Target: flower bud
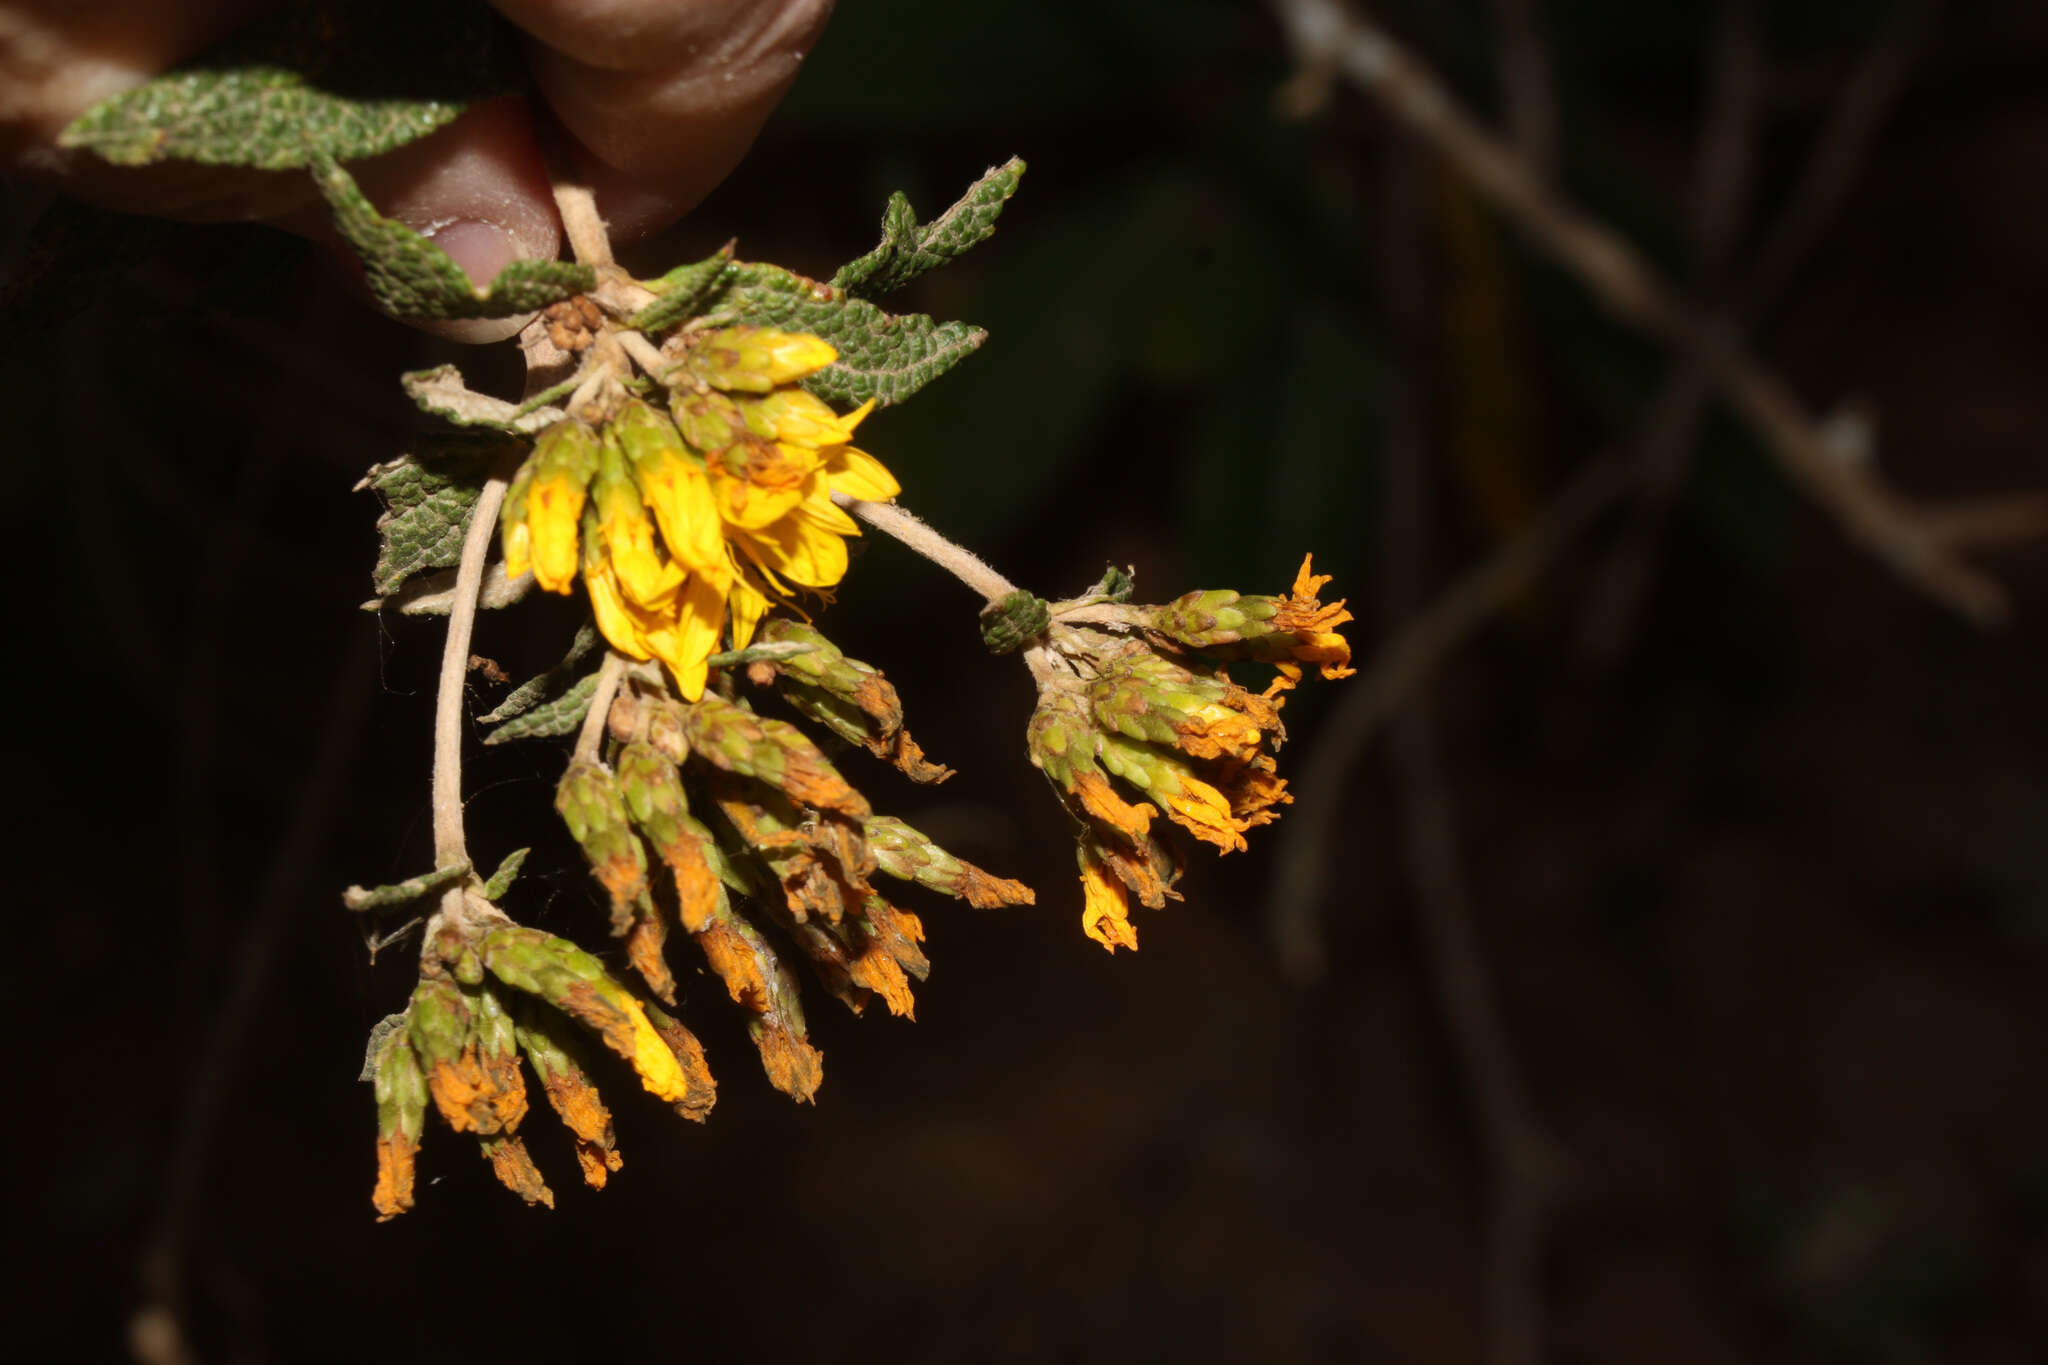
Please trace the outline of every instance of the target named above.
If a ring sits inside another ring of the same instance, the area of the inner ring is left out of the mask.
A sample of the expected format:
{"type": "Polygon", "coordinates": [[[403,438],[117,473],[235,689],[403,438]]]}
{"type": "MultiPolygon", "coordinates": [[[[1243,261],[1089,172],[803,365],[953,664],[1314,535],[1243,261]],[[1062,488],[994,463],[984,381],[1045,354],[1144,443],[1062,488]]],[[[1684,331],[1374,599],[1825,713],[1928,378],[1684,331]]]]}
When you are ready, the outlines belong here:
{"type": "Polygon", "coordinates": [[[377,1150],[378,1173],[372,1201],[381,1223],[413,1207],[414,1162],[423,1130],[425,1111],[429,1097],[424,1073],[405,1029],[393,1029],[375,1062],[374,1080],[378,1122],[377,1150]]]}
{"type": "Polygon", "coordinates": [[[645,853],[630,826],[626,806],[611,772],[593,762],[573,762],[557,788],[556,808],[590,864],[594,875],[610,897],[614,933],[623,935],[631,928],[637,907],[648,898],[645,853]]]}
{"type": "Polygon", "coordinates": [[[1035,892],[1020,882],[996,877],[940,848],[921,832],[894,817],[872,816],[865,822],[865,837],[881,872],[964,900],[976,908],[1035,903],[1035,892]]]}
{"type": "MultiPolygon", "coordinates": [[[[600,544],[625,595],[642,608],[660,608],[672,599],[685,574],[682,566],[664,557],[656,544],[656,525],[634,479],[616,421],[605,429],[597,472],[592,487],[600,544]]],[[[659,416],[640,403],[640,407],[659,421],[659,416]]]]}
{"type": "Polygon", "coordinates": [[[879,670],[844,653],[811,624],[784,616],[766,622],[759,631],[764,642],[804,644],[808,651],[776,661],[773,667],[782,696],[798,711],[848,741],[859,743],[918,782],[939,782],[952,775],[952,769],[929,762],[903,725],[903,710],[896,691],[879,670]]]}
{"type": "Polygon", "coordinates": [[[600,442],[596,432],[580,421],[565,418],[542,433],[528,462],[531,472],[523,514],[536,584],[552,592],[568,594],[579,566],[578,535],[587,489],[599,466],[600,442]]]}
{"type": "Polygon", "coordinates": [[[612,1120],[570,1038],[557,1032],[556,1017],[530,1005],[516,1012],[516,1037],[549,1102],[574,1139],[577,1159],[585,1182],[593,1188],[603,1188],[610,1173],[619,1170],[623,1162],[616,1149],[612,1120]]]}
{"type": "Polygon", "coordinates": [[[785,793],[793,801],[816,809],[837,811],[859,820],[872,811],[865,797],[851,787],[809,739],[787,722],[762,719],[741,705],[708,693],[689,708],[684,725],[691,752],[720,769],[753,778],[785,793]]]}
{"type": "Polygon", "coordinates": [[[703,458],[687,448],[677,427],[652,406],[636,398],[628,401],[610,425],[607,436],[623,453],[642,498],[655,519],[672,560],[687,571],[722,578],[729,573],[720,524],[703,458]]]}
{"type": "Polygon", "coordinates": [[[736,326],[705,332],[694,338],[685,356],[684,369],[694,377],[720,390],[766,393],[776,387],[802,378],[836,361],[838,352],[828,343],[810,334],[782,332],[773,328],[736,326]]]}
{"type": "Polygon", "coordinates": [[[569,942],[540,931],[515,926],[492,930],[484,936],[483,961],[490,973],[508,986],[546,1001],[596,1033],[609,1048],[632,1064],[645,1089],[662,1099],[677,1104],[688,1098],[692,1086],[669,1046],[651,1025],[646,1008],[609,975],[597,959],[569,942]]]}
{"type": "Polygon", "coordinates": [[[1246,848],[1242,824],[1232,816],[1229,799],[1215,787],[1199,778],[1185,762],[1162,749],[1113,736],[1105,736],[1101,751],[1102,767],[1156,799],[1174,821],[1225,852],[1246,848]]]}

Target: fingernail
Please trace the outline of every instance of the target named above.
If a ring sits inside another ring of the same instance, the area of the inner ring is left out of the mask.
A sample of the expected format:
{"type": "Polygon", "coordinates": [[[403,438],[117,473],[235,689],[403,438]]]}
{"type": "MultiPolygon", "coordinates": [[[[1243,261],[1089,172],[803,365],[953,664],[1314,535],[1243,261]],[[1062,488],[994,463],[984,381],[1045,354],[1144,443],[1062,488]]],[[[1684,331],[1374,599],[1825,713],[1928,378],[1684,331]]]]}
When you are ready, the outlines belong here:
{"type": "Polygon", "coordinates": [[[457,220],[425,235],[458,263],[476,286],[487,286],[507,264],[524,256],[520,244],[512,234],[494,224],[473,220],[457,220]]]}

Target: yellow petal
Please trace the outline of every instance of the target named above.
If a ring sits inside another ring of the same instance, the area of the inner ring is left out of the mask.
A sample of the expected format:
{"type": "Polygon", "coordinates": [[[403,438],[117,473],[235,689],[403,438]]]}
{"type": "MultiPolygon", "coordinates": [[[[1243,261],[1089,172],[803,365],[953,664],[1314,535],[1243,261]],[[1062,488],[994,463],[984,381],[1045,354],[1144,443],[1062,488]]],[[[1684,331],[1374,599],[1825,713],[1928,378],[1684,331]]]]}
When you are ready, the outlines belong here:
{"type": "Polygon", "coordinates": [[[649,637],[650,646],[669,671],[681,696],[693,703],[702,696],[708,676],[707,658],[717,650],[725,609],[725,586],[693,574],[677,593],[674,604],[675,616],[649,637]]]}
{"type": "Polygon", "coordinates": [[[646,1090],[665,1101],[680,1101],[689,1095],[691,1088],[673,1052],[653,1027],[640,1004],[620,990],[612,1001],[630,1017],[632,1045],[631,1063],[646,1090]]]}
{"type": "Polygon", "coordinates": [[[764,530],[746,534],[743,543],[751,557],[766,570],[806,587],[819,588],[833,586],[845,576],[848,560],[844,537],[799,514],[787,516],[764,530]]]}
{"type": "Polygon", "coordinates": [[[1137,950],[1137,939],[1134,928],[1129,922],[1128,892],[1120,882],[1108,875],[1100,861],[1084,846],[1081,853],[1081,878],[1084,889],[1083,929],[1085,934],[1101,944],[1112,953],[1119,947],[1137,950]]]}
{"type": "Polygon", "coordinates": [[[625,600],[608,561],[601,561],[586,569],[585,579],[596,623],[611,647],[632,658],[643,660],[654,657],[651,641],[639,618],[625,600]]]}
{"type": "Polygon", "coordinates": [[[843,444],[852,430],[829,405],[802,389],[782,387],[757,400],[741,400],[740,407],[766,424],[771,434],[778,440],[815,449],[843,444]]]}
{"type": "Polygon", "coordinates": [[[545,476],[536,479],[529,493],[526,524],[530,538],[531,567],[538,585],[551,592],[569,593],[578,565],[578,528],[586,496],[584,486],[567,477],[545,476]]]}
{"type": "Polygon", "coordinates": [[[626,462],[613,439],[606,438],[605,457],[594,486],[600,535],[604,550],[628,599],[650,608],[667,602],[685,576],[681,567],[664,559],[655,545],[655,526],[627,470],[626,462]]]}
{"type": "Polygon", "coordinates": [[[771,600],[742,573],[734,577],[727,598],[730,617],[731,644],[735,650],[747,648],[760,622],[772,605],[771,600]]]}
{"type": "Polygon", "coordinates": [[[758,530],[787,515],[804,497],[810,478],[821,462],[817,452],[786,443],[749,438],[737,441],[707,465],[719,512],[727,524],[746,530],[758,530]]]}
{"type": "Polygon", "coordinates": [[[860,524],[831,499],[828,483],[821,478],[799,508],[799,514],[818,526],[842,536],[860,536],[860,524]]]}
{"type": "Polygon", "coordinates": [[[508,579],[514,579],[527,572],[531,566],[531,535],[524,519],[504,529],[502,536],[505,572],[508,579]]]}
{"type": "Polygon", "coordinates": [[[832,453],[825,466],[832,490],[864,501],[884,501],[895,498],[901,491],[901,486],[875,456],[851,446],[846,446],[832,453]]]}
{"type": "Polygon", "coordinates": [[[1151,793],[1168,809],[1170,817],[1197,837],[1214,844],[1224,852],[1245,849],[1247,845],[1242,835],[1243,824],[1232,816],[1229,800],[1221,791],[1200,779],[1185,775],[1180,777],[1180,790],[1172,792],[1155,790],[1151,793]]]}

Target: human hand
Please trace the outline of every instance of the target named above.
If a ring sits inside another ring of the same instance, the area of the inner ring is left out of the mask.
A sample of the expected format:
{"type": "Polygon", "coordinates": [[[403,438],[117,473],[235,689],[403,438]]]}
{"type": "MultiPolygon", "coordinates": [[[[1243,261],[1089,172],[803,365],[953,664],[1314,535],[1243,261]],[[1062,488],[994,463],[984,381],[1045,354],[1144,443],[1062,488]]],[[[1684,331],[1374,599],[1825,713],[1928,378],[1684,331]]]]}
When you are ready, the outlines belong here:
{"type": "MultiPolygon", "coordinates": [[[[830,13],[833,0],[491,0],[524,34],[534,94],[485,102],[429,137],[350,167],[379,210],[432,238],[480,283],[513,259],[553,259],[563,238],[535,128],[535,118],[550,118],[563,131],[569,173],[590,184],[615,241],[630,241],[674,220],[701,200],[735,166],[786,89],[830,13]]],[[[333,241],[325,211],[305,175],[172,163],[126,169],[56,145],[60,131],[87,108],[151,78],[263,13],[272,0],[113,0],[86,6],[71,0],[0,0],[0,169],[55,183],[69,194],[128,211],[200,221],[263,220],[319,240],[333,241]]],[[[508,336],[516,321],[445,323],[433,329],[461,340],[485,342],[508,336]]]]}

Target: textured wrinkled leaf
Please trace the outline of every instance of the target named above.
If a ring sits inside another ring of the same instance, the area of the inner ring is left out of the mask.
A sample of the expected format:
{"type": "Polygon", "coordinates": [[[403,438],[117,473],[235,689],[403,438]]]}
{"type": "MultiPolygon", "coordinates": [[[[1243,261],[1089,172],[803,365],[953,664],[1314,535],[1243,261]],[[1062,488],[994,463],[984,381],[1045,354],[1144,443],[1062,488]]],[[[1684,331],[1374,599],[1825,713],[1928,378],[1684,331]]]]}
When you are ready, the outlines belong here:
{"type": "Polygon", "coordinates": [[[478,100],[518,90],[524,79],[517,52],[488,6],[476,0],[361,0],[347,5],[299,1],[234,35],[187,65],[93,107],[62,132],[60,145],[89,149],[115,164],[138,165],[174,160],[279,170],[311,165],[317,157],[349,159],[378,155],[436,131],[478,100]]]}
{"type": "Polygon", "coordinates": [[[939,323],[923,314],[890,315],[872,303],[774,266],[750,263],[734,270],[734,282],[716,302],[716,312],[744,323],[818,335],[838,350],[838,360],[803,381],[804,387],[828,401],[855,405],[872,398],[884,406],[899,403],[967,357],[986,340],[986,331],[960,322],[939,323]]]}
{"type": "Polygon", "coordinates": [[[555,737],[573,732],[580,726],[590,706],[599,674],[595,670],[573,684],[553,700],[539,704],[499,726],[484,738],[483,744],[496,745],[518,739],[555,737]]]}
{"type": "Polygon", "coordinates": [[[589,266],[559,261],[515,261],[503,268],[487,288],[478,288],[446,252],[408,227],[377,212],[348,173],[332,158],[321,154],[311,163],[315,182],[328,203],[338,232],[350,243],[364,263],[366,284],[378,304],[401,320],[497,318],[532,312],[595,287],[595,274],[589,266]]]}
{"type": "Polygon", "coordinates": [[[510,890],[531,848],[520,848],[507,855],[484,885],[482,892],[484,899],[494,902],[498,901],[510,890]]]}
{"type": "Polygon", "coordinates": [[[830,283],[851,294],[869,298],[886,293],[953,259],[992,235],[997,220],[1026,168],[1022,159],[1015,158],[986,172],[958,201],[931,223],[920,225],[907,198],[901,192],[892,195],[884,215],[881,242],[874,250],[842,267],[830,283]]]}
{"type": "Polygon", "coordinates": [[[359,912],[378,911],[411,903],[455,885],[468,875],[472,864],[464,860],[397,883],[368,888],[353,885],[343,892],[343,903],[348,910],[359,912]]]}
{"type": "Polygon", "coordinates": [[[478,718],[482,724],[501,724],[531,711],[536,707],[561,697],[578,679],[577,665],[597,646],[599,636],[593,623],[585,622],[578,630],[562,660],[550,669],[516,688],[494,709],[478,718]]]}
{"type": "Polygon", "coordinates": [[[456,565],[473,507],[495,463],[521,447],[500,437],[470,437],[419,442],[419,455],[407,455],[373,466],[356,488],[373,490],[383,499],[386,509],[376,524],[382,543],[372,582],[378,596],[392,596],[415,574],[456,565]]]}
{"type": "Polygon", "coordinates": [[[733,263],[733,245],[729,242],[720,252],[704,260],[675,267],[658,279],[644,283],[660,296],[634,316],[628,324],[634,329],[646,332],[658,332],[698,314],[705,302],[730,283],[736,268],[733,263]]]}

